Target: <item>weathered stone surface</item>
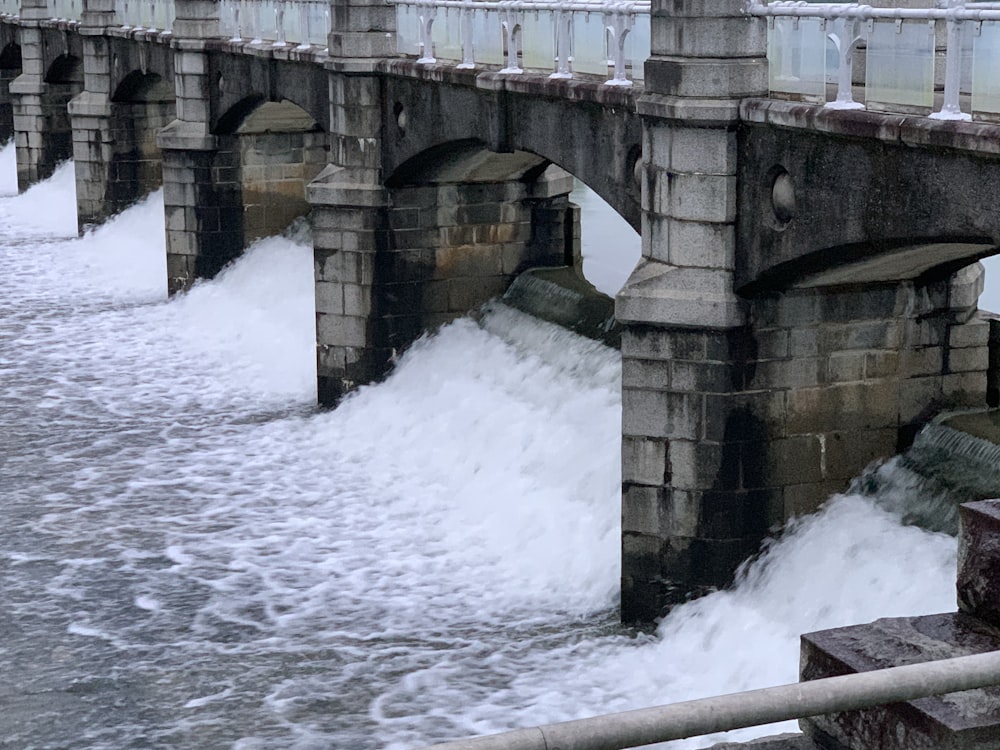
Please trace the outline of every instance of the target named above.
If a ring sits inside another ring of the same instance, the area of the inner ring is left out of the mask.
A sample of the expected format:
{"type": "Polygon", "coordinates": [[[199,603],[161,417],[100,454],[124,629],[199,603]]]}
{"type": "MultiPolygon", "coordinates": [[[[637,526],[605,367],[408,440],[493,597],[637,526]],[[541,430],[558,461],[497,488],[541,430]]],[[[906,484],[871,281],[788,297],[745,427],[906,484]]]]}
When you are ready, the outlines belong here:
{"type": "Polygon", "coordinates": [[[785,734],[772,736],[741,743],[723,743],[711,746],[710,750],[740,750],[744,748],[751,750],[820,750],[819,746],[810,738],[804,734],[785,734]]]}
{"type": "MultiPolygon", "coordinates": [[[[800,721],[803,731],[823,747],[851,750],[976,750],[1000,747],[1000,719],[994,709],[1000,699],[1000,687],[967,691],[863,710],[809,718],[800,721]]],[[[816,632],[802,636],[801,680],[808,680],[996,650],[1000,647],[1000,631],[978,619],[962,613],[883,619],[869,624],[816,632]]]]}
{"type": "Polygon", "coordinates": [[[960,524],[957,585],[958,603],[960,610],[1000,627],[1000,501],[993,500],[963,504],[960,508],[960,524]]]}

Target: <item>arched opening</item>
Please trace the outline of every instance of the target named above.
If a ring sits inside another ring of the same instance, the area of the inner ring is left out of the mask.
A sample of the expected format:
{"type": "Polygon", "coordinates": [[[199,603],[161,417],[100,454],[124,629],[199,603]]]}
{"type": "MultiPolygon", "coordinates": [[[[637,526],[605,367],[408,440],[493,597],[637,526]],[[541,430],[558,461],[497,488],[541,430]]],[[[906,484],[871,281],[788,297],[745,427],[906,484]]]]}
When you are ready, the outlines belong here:
{"type": "MultiPolygon", "coordinates": [[[[24,190],[36,182],[52,175],[59,164],[73,157],[72,129],[68,109],[69,101],[83,90],[83,68],[82,59],[75,55],[63,54],[56,57],[47,68],[43,77],[45,88],[40,100],[41,111],[33,114],[19,112],[36,118],[35,128],[40,131],[41,137],[38,142],[23,147],[18,143],[18,182],[20,190],[24,190]]],[[[16,111],[19,104],[15,101],[14,106],[16,111]]]]}
{"type": "Polygon", "coordinates": [[[308,112],[288,100],[270,101],[252,97],[238,103],[221,118],[217,130],[219,148],[212,157],[209,177],[214,195],[209,203],[217,214],[203,219],[215,227],[218,238],[210,251],[215,257],[204,256],[203,275],[211,275],[256,239],[279,234],[294,220],[309,213],[310,207],[306,197],[306,187],[327,163],[328,135],[308,112]]]}
{"type": "Polygon", "coordinates": [[[110,126],[114,149],[109,170],[105,201],[112,211],[119,211],[156,189],[162,184],[162,155],[156,141],[157,132],[176,118],[174,82],[156,73],[135,70],[128,74],[119,84],[111,97],[112,111],[110,126]]]}
{"type": "Polygon", "coordinates": [[[385,311],[390,347],[405,346],[423,331],[464,314],[496,296],[531,314],[570,327],[585,335],[606,340],[613,321],[613,298],[638,258],[637,233],[602,200],[558,166],[531,152],[494,153],[473,139],[434,147],[405,162],[387,181],[390,202],[388,247],[378,267],[380,308],[385,311]],[[615,267],[615,242],[608,241],[624,227],[633,237],[634,257],[623,271],[615,267]],[[590,245],[580,227],[583,214],[602,240],[590,245]],[[598,290],[586,277],[589,269],[604,289],[598,290]],[[583,206],[573,201],[574,194],[583,201],[583,206]]]}

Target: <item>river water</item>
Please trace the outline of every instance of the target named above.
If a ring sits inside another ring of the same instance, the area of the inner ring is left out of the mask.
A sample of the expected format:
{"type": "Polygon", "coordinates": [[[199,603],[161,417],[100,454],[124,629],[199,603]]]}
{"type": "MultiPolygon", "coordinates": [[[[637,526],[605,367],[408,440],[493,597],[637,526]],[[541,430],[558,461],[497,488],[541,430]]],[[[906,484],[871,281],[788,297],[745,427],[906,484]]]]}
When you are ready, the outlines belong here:
{"type": "MultiPolygon", "coordinates": [[[[83,239],[76,239],[71,167],[17,198],[10,148],[0,158],[0,361],[0,748],[413,748],[445,739],[796,680],[799,632],[889,616],[953,610],[955,540],[909,527],[860,496],[837,496],[817,515],[800,520],[747,570],[738,586],[679,608],[651,634],[618,627],[620,359],[616,352],[498,306],[480,323],[462,319],[411,347],[386,382],[364,388],[332,412],[315,408],[311,272],[309,245],[278,237],[258,244],[220,277],[168,302],[165,297],[162,202],[156,195],[83,239]]],[[[627,274],[606,257],[590,261],[610,287],[627,274]]],[[[618,230],[604,223],[590,235],[613,247],[618,230]]],[[[737,733],[728,738],[792,729],[790,725],[737,733]]],[[[722,736],[673,745],[704,748],[722,736]]]]}

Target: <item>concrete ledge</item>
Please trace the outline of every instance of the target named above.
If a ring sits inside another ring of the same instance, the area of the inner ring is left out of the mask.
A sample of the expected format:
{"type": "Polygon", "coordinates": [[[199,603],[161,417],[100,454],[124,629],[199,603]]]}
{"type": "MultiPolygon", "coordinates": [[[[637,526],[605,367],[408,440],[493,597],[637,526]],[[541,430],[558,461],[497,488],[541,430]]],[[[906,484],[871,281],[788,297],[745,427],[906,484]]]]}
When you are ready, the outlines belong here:
{"type": "MultiPolygon", "coordinates": [[[[804,719],[800,723],[806,733],[823,746],[859,750],[969,750],[996,746],[1000,723],[995,707],[1000,699],[1000,688],[984,688],[866,709],[804,719]]],[[[962,612],[918,617],[881,619],[869,624],[816,632],[802,636],[801,679],[808,680],[994,651],[1000,648],[1000,631],[962,612]]]]}
{"type": "Polygon", "coordinates": [[[988,155],[1000,155],[1000,125],[996,124],[931,119],[927,117],[873,112],[862,110],[833,110],[821,105],[781,100],[749,98],[739,102],[739,115],[744,122],[807,130],[841,136],[932,148],[945,148],[988,155]]]}

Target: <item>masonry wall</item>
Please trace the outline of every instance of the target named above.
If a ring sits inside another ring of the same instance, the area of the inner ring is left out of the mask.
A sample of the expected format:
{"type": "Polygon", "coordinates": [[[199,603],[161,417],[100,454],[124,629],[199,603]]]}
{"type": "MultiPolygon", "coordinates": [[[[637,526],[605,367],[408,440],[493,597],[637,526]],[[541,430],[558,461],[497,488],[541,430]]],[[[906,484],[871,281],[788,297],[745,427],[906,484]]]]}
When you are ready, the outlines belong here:
{"type": "Polygon", "coordinates": [[[568,219],[572,238],[572,217],[567,195],[541,200],[532,200],[528,184],[515,180],[495,183],[451,184],[396,188],[390,191],[389,227],[390,247],[376,258],[377,291],[385,340],[390,348],[406,346],[427,329],[436,327],[481,306],[484,302],[503,293],[521,270],[540,265],[563,265],[566,261],[568,219]]]}
{"type": "Polygon", "coordinates": [[[840,491],[873,460],[891,456],[909,444],[918,429],[941,410],[986,405],[991,322],[975,311],[982,284],[982,267],[975,264],[948,278],[921,284],[910,282],[862,287],[796,289],[748,300],[748,324],[742,328],[718,331],[631,325],[623,332],[623,598],[625,619],[651,619],[671,604],[729,583],[739,563],[754,552],[766,534],[790,517],[814,511],[832,493],[840,491]]]}
{"type": "Polygon", "coordinates": [[[113,115],[110,126],[111,137],[115,145],[110,164],[105,201],[110,213],[118,212],[162,185],[162,156],[156,141],[156,133],[176,117],[174,102],[164,102],[117,103],[113,107],[113,115]]]}
{"type": "Polygon", "coordinates": [[[311,207],[306,198],[305,186],[321,171],[327,160],[327,138],[325,133],[318,131],[302,132],[240,134],[239,139],[241,191],[243,206],[243,235],[245,243],[282,232],[294,219],[308,213],[311,207]]]}

